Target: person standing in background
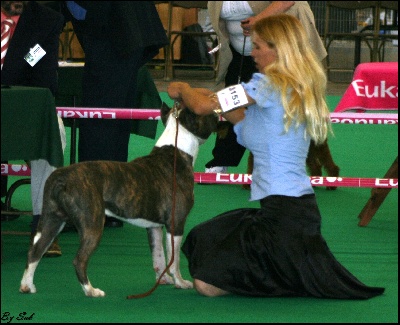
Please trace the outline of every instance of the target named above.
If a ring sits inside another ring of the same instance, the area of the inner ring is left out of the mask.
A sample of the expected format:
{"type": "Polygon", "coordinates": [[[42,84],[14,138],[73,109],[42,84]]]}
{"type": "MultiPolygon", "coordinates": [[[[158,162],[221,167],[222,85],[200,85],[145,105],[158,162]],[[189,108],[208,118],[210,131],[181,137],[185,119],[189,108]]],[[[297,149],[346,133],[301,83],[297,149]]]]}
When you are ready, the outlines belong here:
{"type": "MultiPolygon", "coordinates": [[[[81,106],[88,107],[131,108],[137,107],[136,98],[138,72],[141,67],[159,53],[159,49],[168,44],[168,40],[164,29],[153,1],[65,1],[63,11],[67,20],[71,21],[76,34],[85,54],[85,62],[82,86],[82,97],[81,106]]],[[[79,126],[78,161],[103,160],[121,161],[126,162],[128,158],[128,146],[132,124],[131,120],[87,119],[80,119],[79,126]]],[[[105,227],[121,227],[124,223],[112,217],[106,217],[105,227]]]]}
{"type": "MultiPolygon", "coordinates": [[[[253,73],[257,72],[254,61],[250,55],[252,48],[252,44],[250,36],[250,31],[255,22],[266,17],[282,13],[293,15],[301,21],[306,30],[311,46],[321,61],[327,56],[326,51],[315,26],[314,16],[307,1],[208,1],[208,11],[212,25],[217,35],[219,46],[219,69],[216,84],[217,88],[230,86],[236,84],[240,81],[246,82],[250,80],[253,73]]],[[[214,172],[223,173],[227,172],[228,168],[238,166],[244,154],[246,149],[237,143],[235,134],[233,130],[233,126],[230,122],[224,121],[219,123],[219,130],[212,153],[214,158],[205,164],[205,172],[214,172]]]]}
{"type": "MultiPolygon", "coordinates": [[[[58,86],[57,76],[58,60],[59,38],[64,25],[64,20],[61,14],[35,1],[1,1],[1,13],[2,33],[3,35],[3,23],[7,20],[12,20],[11,35],[7,51],[5,52],[4,63],[2,59],[1,78],[2,85],[38,87],[48,88],[55,97],[58,86]],[[46,53],[37,63],[31,66],[24,58],[36,44],[40,46],[46,53]]],[[[33,216],[33,220],[31,228],[31,240],[35,232],[42,210],[44,185],[47,178],[55,168],[42,159],[30,161],[31,173],[31,189],[33,216]]],[[[61,256],[61,250],[56,239],[48,250],[45,256],[61,256]]],[[[60,131],[63,151],[66,145],[64,124],[59,117],[60,131]]],[[[1,176],[1,196],[7,195],[7,177],[1,176]]],[[[3,37],[2,39],[2,57],[3,53],[3,37]]]]}

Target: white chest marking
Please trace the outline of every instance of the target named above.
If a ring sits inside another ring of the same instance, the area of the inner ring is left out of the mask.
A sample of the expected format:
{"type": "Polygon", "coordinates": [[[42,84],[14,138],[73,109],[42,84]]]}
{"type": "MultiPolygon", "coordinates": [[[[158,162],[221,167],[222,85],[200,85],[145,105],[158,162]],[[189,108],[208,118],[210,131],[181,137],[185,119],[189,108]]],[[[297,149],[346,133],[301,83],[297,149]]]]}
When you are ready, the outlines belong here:
{"type": "MultiPolygon", "coordinates": [[[[178,132],[177,147],[181,150],[193,157],[193,166],[197,157],[199,149],[199,145],[204,142],[204,140],[194,135],[185,128],[179,124],[178,128],[178,132]]],[[[167,121],[166,126],[164,131],[154,146],[161,147],[167,145],[175,145],[176,129],[176,119],[170,115],[167,121]]]]}

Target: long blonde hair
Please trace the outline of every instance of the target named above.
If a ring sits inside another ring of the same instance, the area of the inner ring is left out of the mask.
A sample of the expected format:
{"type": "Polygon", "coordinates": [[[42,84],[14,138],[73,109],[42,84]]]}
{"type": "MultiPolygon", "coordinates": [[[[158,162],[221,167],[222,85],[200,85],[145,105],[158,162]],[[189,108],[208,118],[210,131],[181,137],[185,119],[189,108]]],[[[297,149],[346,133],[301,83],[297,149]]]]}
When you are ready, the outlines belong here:
{"type": "Polygon", "coordinates": [[[264,41],[271,47],[276,50],[277,58],[274,62],[266,66],[263,72],[268,76],[275,88],[281,91],[283,105],[285,110],[284,121],[286,132],[295,120],[296,127],[305,122],[306,126],[306,131],[317,145],[324,142],[331,128],[329,110],[327,106],[325,96],[327,80],[323,66],[314,53],[307,35],[301,23],[296,17],[286,14],[279,14],[262,19],[255,24],[253,30],[264,41]]]}

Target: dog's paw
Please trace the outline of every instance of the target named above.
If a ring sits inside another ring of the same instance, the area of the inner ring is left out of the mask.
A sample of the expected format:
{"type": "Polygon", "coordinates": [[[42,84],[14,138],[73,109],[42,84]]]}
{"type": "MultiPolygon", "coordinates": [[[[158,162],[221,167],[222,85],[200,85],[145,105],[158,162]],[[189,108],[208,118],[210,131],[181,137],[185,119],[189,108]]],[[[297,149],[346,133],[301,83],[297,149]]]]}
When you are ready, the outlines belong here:
{"type": "Polygon", "coordinates": [[[333,191],[331,190],[335,190],[338,188],[336,187],[326,187],[326,190],[333,191]]]}
{"type": "Polygon", "coordinates": [[[105,296],[105,292],[97,288],[92,288],[94,289],[90,292],[88,292],[87,291],[86,296],[93,297],[103,297],[105,296]]]}
{"type": "Polygon", "coordinates": [[[174,280],[173,279],[170,275],[166,274],[164,274],[161,278],[159,282],[159,284],[174,284],[174,280]]]}
{"type": "Polygon", "coordinates": [[[36,289],[35,285],[31,284],[32,285],[22,284],[21,285],[19,291],[19,292],[24,293],[36,293],[36,289]]]}
{"type": "Polygon", "coordinates": [[[193,288],[193,283],[187,280],[182,279],[178,280],[178,278],[175,283],[175,287],[177,288],[184,289],[189,289],[193,288]]]}
{"type": "Polygon", "coordinates": [[[105,292],[97,288],[94,288],[93,292],[92,297],[103,297],[105,296],[105,292]]]}
{"type": "Polygon", "coordinates": [[[103,297],[105,296],[105,292],[97,288],[93,288],[90,283],[86,285],[82,285],[85,295],[89,297],[103,297]]]}

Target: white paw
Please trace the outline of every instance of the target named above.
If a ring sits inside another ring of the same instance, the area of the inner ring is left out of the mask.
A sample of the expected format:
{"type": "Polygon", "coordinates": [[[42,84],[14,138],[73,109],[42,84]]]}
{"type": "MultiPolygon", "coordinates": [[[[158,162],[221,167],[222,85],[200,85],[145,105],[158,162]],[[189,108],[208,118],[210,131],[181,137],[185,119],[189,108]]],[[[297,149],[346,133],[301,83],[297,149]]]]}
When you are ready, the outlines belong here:
{"type": "Polygon", "coordinates": [[[181,279],[176,279],[175,283],[175,287],[177,288],[184,289],[189,289],[193,288],[193,283],[187,280],[181,279]]]}
{"type": "Polygon", "coordinates": [[[88,284],[84,285],[82,285],[82,287],[86,296],[91,297],[103,297],[105,296],[105,292],[97,288],[92,287],[91,283],[89,282],[88,284]]]}
{"type": "Polygon", "coordinates": [[[164,274],[160,280],[159,284],[174,284],[174,280],[173,279],[170,275],[166,274],[164,274]]]}
{"type": "Polygon", "coordinates": [[[105,292],[97,288],[92,288],[92,290],[88,292],[86,292],[86,296],[91,297],[103,297],[105,296],[105,292]]]}
{"type": "Polygon", "coordinates": [[[36,288],[34,284],[29,285],[25,284],[21,284],[19,291],[22,293],[36,293],[36,288]]]}

